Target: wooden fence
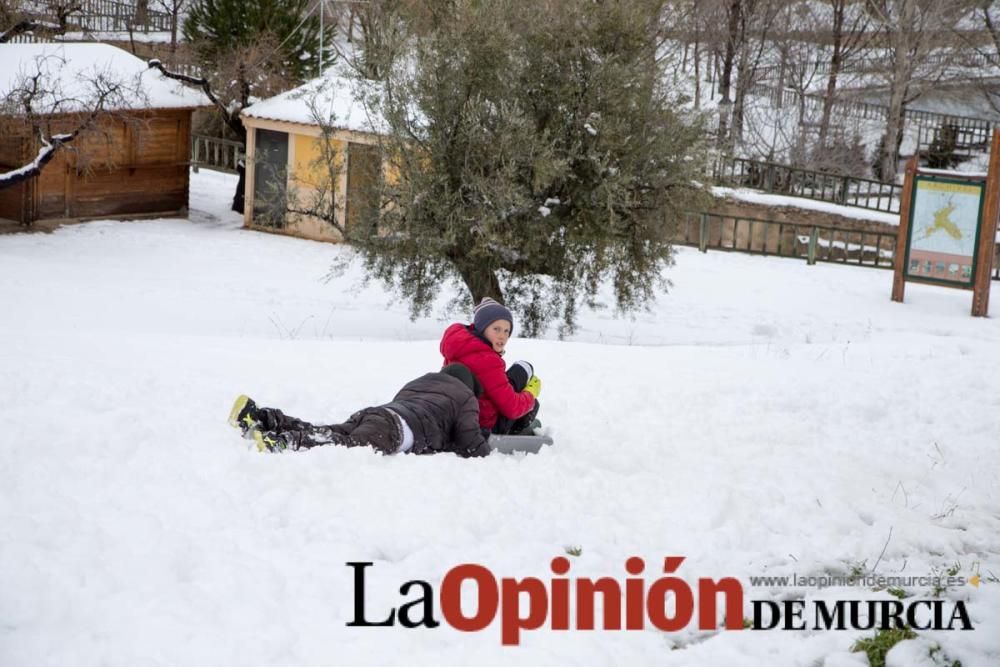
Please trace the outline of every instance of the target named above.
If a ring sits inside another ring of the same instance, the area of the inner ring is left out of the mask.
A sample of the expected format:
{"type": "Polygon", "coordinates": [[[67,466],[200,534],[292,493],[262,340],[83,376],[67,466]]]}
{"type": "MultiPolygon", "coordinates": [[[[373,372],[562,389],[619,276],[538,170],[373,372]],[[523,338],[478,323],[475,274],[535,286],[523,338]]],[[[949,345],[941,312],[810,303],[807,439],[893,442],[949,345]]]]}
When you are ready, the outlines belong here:
{"type": "MultiPolygon", "coordinates": [[[[893,269],[897,236],[895,232],[881,232],[852,229],[837,226],[778,221],[705,212],[688,214],[675,238],[676,244],[695,247],[705,253],[709,249],[804,259],[811,265],[817,262],[825,262],[873,268],[893,269]]],[[[994,250],[993,280],[1000,281],[1000,244],[994,250]]]]}
{"type": "Polygon", "coordinates": [[[778,221],[703,212],[689,215],[682,225],[677,241],[681,244],[698,247],[702,252],[712,249],[806,259],[810,265],[818,261],[882,268],[892,268],[896,241],[896,233],[864,231],[833,226],[778,221]]]}
{"type": "Polygon", "coordinates": [[[245,148],[241,142],[200,135],[192,135],[190,160],[195,172],[200,168],[204,168],[231,173],[237,173],[237,166],[245,156],[245,148]]]}
{"type": "Polygon", "coordinates": [[[713,163],[713,177],[717,184],[738,187],[748,187],[779,194],[784,194],[889,213],[898,213],[902,186],[870,179],[839,175],[769,162],[722,155],[713,163]]]}
{"type": "Polygon", "coordinates": [[[81,10],[71,16],[71,22],[79,25],[82,30],[90,32],[170,32],[174,17],[167,13],[153,9],[149,0],[135,0],[131,2],[124,2],[120,0],[80,0],[81,10]]]}

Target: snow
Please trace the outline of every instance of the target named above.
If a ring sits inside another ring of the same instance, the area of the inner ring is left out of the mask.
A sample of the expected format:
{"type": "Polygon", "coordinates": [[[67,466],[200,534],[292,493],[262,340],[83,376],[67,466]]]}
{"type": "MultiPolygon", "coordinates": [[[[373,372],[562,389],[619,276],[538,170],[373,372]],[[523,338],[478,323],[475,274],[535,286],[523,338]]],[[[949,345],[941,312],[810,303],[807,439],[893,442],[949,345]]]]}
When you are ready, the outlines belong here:
{"type": "Polygon", "coordinates": [[[107,107],[112,110],[160,108],[190,108],[206,106],[210,103],[203,93],[166,78],[157,71],[149,69],[144,61],[119,48],[99,43],[53,43],[27,44],[0,44],[0,100],[20,84],[25,76],[32,76],[40,71],[44,74],[42,88],[55,93],[46,97],[36,109],[40,111],[77,111],[89,109],[95,94],[91,81],[98,77],[123,84],[130,90],[122,100],[109,100],[107,107]]]}
{"type": "MultiPolygon", "coordinates": [[[[501,648],[498,621],[481,632],[347,627],[355,604],[350,561],[370,561],[366,605],[373,620],[403,602],[397,590],[405,581],[422,578],[437,588],[445,571],[463,562],[486,564],[497,576],[550,578],[548,562],[571,545],[580,547],[570,575],[623,579],[625,558],[683,555],[682,578],[738,576],[751,599],[889,597],[866,589],[751,588],[750,575],[844,573],[860,562],[882,574],[923,575],[959,562],[962,574],[1000,575],[1000,470],[995,453],[1000,421],[1000,319],[969,317],[970,293],[909,283],[904,304],[890,302],[891,272],[740,254],[679,249],[670,291],[649,312],[625,319],[608,309],[583,311],[578,333],[567,340],[513,338],[509,357],[530,359],[543,382],[541,418],[557,441],[540,455],[463,460],[449,455],[381,457],[369,451],[332,448],[281,455],[251,453],[224,419],[238,392],[314,421],[343,419],[359,407],[388,400],[406,380],[439,366],[438,339],[446,324],[465,317],[442,310],[455,291],[447,288],[430,316],[409,321],[405,307],[375,285],[359,286],[360,268],[324,283],[332,261],[350,251],[338,246],[243,230],[228,205],[235,178],[203,170],[192,176],[191,220],[80,223],[46,234],[0,236],[0,420],[5,425],[0,465],[0,665],[324,665],[447,664],[864,665],[850,647],[869,632],[525,631],[520,646],[501,648]]],[[[947,590],[945,598],[966,601],[976,631],[920,631],[920,639],[968,667],[995,665],[1000,659],[1000,583],[947,590]]],[[[894,664],[921,654],[912,643],[893,653],[894,664]]]]}
{"type": "Polygon", "coordinates": [[[747,188],[734,188],[718,186],[712,186],[712,194],[717,197],[726,197],[760,205],[790,207],[834,214],[844,217],[862,220],[870,220],[893,225],[899,225],[899,213],[886,213],[850,206],[841,205],[799,197],[771,194],[747,188]]]}
{"type": "Polygon", "coordinates": [[[364,100],[366,93],[359,82],[333,70],[329,74],[312,80],[294,89],[251,105],[242,111],[242,115],[246,117],[314,125],[321,121],[338,128],[371,133],[386,130],[383,120],[366,107],[364,100]]]}
{"type": "MultiPolygon", "coordinates": [[[[42,137],[40,141],[41,145],[34,159],[30,162],[20,167],[0,174],[0,184],[16,181],[32,173],[39,168],[52,153],[57,150],[57,144],[46,140],[42,137]]],[[[72,134],[58,134],[51,137],[52,141],[59,142],[63,142],[72,137],[72,134]]]]}
{"type": "MultiPolygon", "coordinates": [[[[142,43],[169,44],[171,40],[170,32],[159,32],[155,31],[145,32],[137,29],[131,33],[127,31],[109,31],[91,30],[86,32],[78,31],[68,31],[57,39],[67,42],[85,41],[90,40],[104,42],[128,42],[132,41],[142,43]]],[[[183,19],[180,19],[179,25],[183,25],[183,19]]],[[[178,40],[182,39],[181,35],[178,35],[178,40]]]]}

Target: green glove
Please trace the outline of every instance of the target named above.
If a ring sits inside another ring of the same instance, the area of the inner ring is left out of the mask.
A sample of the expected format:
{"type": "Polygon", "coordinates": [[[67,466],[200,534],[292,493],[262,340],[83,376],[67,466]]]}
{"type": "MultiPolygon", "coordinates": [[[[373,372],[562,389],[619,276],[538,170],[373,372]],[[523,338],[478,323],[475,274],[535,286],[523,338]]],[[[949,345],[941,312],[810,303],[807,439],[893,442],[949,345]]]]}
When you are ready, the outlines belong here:
{"type": "Polygon", "coordinates": [[[530,393],[537,399],[540,393],[541,389],[541,381],[536,375],[532,375],[529,379],[525,386],[524,390],[530,393]]]}

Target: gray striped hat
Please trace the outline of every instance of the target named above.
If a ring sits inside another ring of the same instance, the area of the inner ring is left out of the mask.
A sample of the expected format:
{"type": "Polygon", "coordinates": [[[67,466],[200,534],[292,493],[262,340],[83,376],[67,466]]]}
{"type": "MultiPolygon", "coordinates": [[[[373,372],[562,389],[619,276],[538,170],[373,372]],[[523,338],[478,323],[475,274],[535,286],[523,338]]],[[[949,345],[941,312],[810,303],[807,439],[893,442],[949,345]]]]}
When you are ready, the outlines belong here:
{"type": "Polygon", "coordinates": [[[498,320],[505,320],[511,323],[511,334],[513,331],[513,318],[510,310],[490,297],[484,297],[474,310],[473,326],[477,333],[483,335],[487,327],[494,322],[498,320]]]}

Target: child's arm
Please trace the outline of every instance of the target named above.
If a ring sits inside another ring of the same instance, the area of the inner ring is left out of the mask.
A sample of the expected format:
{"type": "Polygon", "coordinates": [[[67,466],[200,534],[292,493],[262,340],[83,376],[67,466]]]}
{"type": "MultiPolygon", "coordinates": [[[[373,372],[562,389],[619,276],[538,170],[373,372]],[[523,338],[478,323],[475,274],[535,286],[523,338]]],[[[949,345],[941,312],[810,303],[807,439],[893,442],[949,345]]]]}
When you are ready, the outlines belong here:
{"type": "Polygon", "coordinates": [[[489,372],[479,379],[483,387],[483,395],[494,404],[500,414],[509,419],[516,419],[526,414],[534,407],[535,397],[527,391],[516,392],[507,377],[503,361],[497,356],[497,364],[489,369],[489,372]]]}
{"type": "Polygon", "coordinates": [[[455,452],[463,457],[481,457],[491,454],[491,449],[479,426],[479,402],[474,396],[470,396],[459,408],[457,418],[452,429],[452,439],[455,452]]]}

